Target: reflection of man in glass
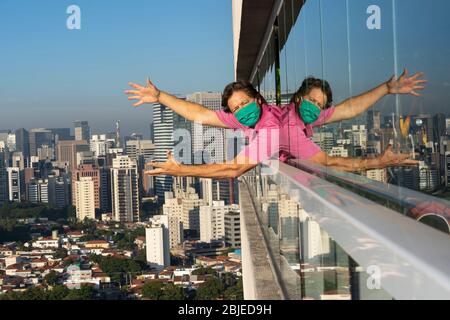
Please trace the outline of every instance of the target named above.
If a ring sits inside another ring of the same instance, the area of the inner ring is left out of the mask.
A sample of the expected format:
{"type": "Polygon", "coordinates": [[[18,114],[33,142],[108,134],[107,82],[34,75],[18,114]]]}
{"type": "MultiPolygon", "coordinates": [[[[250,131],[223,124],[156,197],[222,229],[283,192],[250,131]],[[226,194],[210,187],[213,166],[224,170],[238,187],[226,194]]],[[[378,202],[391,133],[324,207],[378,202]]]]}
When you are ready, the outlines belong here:
{"type": "Polygon", "coordinates": [[[275,155],[282,161],[292,158],[307,159],[317,163],[332,166],[351,171],[361,169],[377,168],[390,166],[415,165],[416,161],[408,160],[408,155],[394,154],[390,147],[380,158],[363,160],[359,159],[329,157],[324,153],[308,137],[308,130],[312,133],[312,127],[351,118],[363,112],[384,95],[388,93],[402,93],[408,89],[407,85],[412,85],[414,91],[422,88],[417,84],[424,80],[415,80],[419,75],[407,78],[405,73],[399,80],[392,79],[387,83],[363,95],[351,99],[333,108],[325,108],[332,103],[331,90],[326,90],[323,82],[310,84],[306,81],[306,86],[302,86],[293,99],[293,103],[284,108],[267,104],[264,99],[249,82],[241,81],[233,83],[225,87],[222,104],[225,110],[215,112],[200,105],[185,101],[159,90],[149,80],[146,87],[133,84],[129,84],[137,90],[127,90],[126,94],[131,94],[130,100],[138,100],[135,107],[146,103],[161,103],[167,106],[177,113],[189,120],[212,126],[244,130],[247,137],[256,132],[249,146],[231,162],[200,165],[186,165],[178,163],[170,152],[166,163],[151,163],[156,169],[146,172],[151,175],[163,175],[186,176],[217,178],[229,178],[239,176],[253,168],[259,163],[275,155]],[[270,132],[272,130],[281,130],[280,136],[274,138],[270,132]],[[260,132],[265,132],[265,136],[261,137],[260,132]],[[389,88],[387,93],[383,93],[385,88],[389,88]],[[316,107],[316,112],[310,107],[316,107]]]}
{"type": "Polygon", "coordinates": [[[310,140],[313,133],[313,127],[354,118],[366,111],[387,94],[408,94],[419,97],[418,91],[424,89],[423,84],[427,81],[419,79],[423,74],[419,73],[409,77],[406,69],[398,79],[392,78],[373,89],[365,93],[347,100],[333,107],[333,97],[331,88],[327,81],[313,78],[307,78],[292,98],[290,103],[287,107],[286,117],[282,121],[281,126],[283,130],[280,137],[288,137],[288,140],[281,138],[280,141],[288,141],[290,157],[300,159],[307,159],[320,164],[334,167],[347,171],[382,168],[393,166],[411,166],[418,165],[417,161],[408,159],[409,155],[394,154],[390,145],[381,156],[371,159],[360,159],[329,156],[310,140]]]}

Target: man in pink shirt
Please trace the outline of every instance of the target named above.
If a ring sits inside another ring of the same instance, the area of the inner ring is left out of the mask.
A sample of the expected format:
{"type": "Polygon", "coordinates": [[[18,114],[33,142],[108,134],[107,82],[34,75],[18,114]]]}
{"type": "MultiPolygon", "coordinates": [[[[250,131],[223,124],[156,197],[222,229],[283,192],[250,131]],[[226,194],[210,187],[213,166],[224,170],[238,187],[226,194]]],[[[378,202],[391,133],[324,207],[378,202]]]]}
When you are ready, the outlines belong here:
{"type": "Polygon", "coordinates": [[[214,112],[200,105],[185,101],[158,90],[149,80],[147,88],[130,83],[136,90],[127,90],[126,94],[134,94],[129,100],[140,100],[133,106],[138,106],[147,103],[162,103],[189,120],[212,126],[244,130],[245,135],[250,138],[250,143],[232,162],[201,165],[186,165],[178,163],[169,151],[167,163],[150,163],[156,169],[147,171],[147,174],[154,175],[190,176],[216,178],[229,178],[239,176],[251,169],[261,162],[277,156],[282,162],[290,158],[308,159],[318,163],[332,166],[349,171],[398,165],[416,165],[416,161],[408,160],[409,156],[401,154],[394,154],[390,148],[381,156],[375,159],[358,159],[329,157],[321,151],[319,147],[310,140],[310,135],[313,127],[355,116],[363,112],[386,94],[405,93],[420,89],[418,85],[421,80],[417,80],[418,75],[409,78],[404,74],[397,80],[393,79],[358,97],[352,98],[335,107],[325,109],[332,101],[331,90],[326,90],[324,83],[310,87],[307,79],[294,97],[292,103],[283,108],[265,103],[264,99],[254,88],[250,83],[243,81],[232,83],[225,88],[223,96],[223,105],[226,110],[214,112]],[[305,124],[301,116],[303,105],[300,100],[309,102],[324,110],[319,111],[317,118],[311,123],[305,124]],[[349,101],[358,105],[355,109],[349,101]]]}

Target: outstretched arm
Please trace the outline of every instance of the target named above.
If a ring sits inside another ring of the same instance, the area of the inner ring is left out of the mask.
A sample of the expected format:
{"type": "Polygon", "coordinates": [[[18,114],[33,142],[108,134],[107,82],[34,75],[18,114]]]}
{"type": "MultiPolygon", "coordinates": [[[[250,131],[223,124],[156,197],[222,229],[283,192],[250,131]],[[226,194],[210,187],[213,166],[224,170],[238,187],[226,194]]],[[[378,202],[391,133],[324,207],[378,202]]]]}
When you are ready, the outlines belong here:
{"type": "Polygon", "coordinates": [[[409,154],[397,154],[392,151],[392,146],[389,146],[382,155],[376,158],[370,159],[346,158],[329,156],[324,152],[320,152],[314,156],[309,160],[322,165],[333,167],[337,169],[350,172],[354,172],[364,170],[384,168],[394,166],[415,166],[419,164],[419,162],[415,160],[411,160],[409,154]]]}
{"type": "Polygon", "coordinates": [[[131,95],[128,99],[131,100],[138,100],[133,106],[137,107],[147,103],[150,104],[159,103],[168,107],[181,116],[190,121],[216,127],[228,128],[217,116],[215,112],[199,104],[187,101],[176,97],[168,93],[161,91],[147,78],[147,86],[145,87],[131,82],[128,84],[136,90],[126,90],[125,93],[131,95]]]}
{"type": "Polygon", "coordinates": [[[164,163],[151,162],[146,165],[152,166],[154,169],[145,171],[145,174],[153,176],[164,175],[188,177],[214,178],[219,179],[236,178],[257,166],[257,163],[252,163],[248,157],[238,156],[231,162],[227,163],[219,163],[200,165],[184,165],[177,162],[174,158],[171,152],[168,152],[168,161],[164,163]]]}
{"type": "Polygon", "coordinates": [[[410,94],[417,97],[421,95],[417,91],[425,88],[424,85],[427,81],[418,78],[423,77],[423,73],[417,73],[410,77],[408,77],[408,71],[406,68],[398,80],[393,77],[388,81],[365,93],[355,97],[348,99],[337,105],[333,114],[329,119],[325,121],[325,124],[350,119],[355,117],[363,113],[385,96],[389,94],[410,94]]]}

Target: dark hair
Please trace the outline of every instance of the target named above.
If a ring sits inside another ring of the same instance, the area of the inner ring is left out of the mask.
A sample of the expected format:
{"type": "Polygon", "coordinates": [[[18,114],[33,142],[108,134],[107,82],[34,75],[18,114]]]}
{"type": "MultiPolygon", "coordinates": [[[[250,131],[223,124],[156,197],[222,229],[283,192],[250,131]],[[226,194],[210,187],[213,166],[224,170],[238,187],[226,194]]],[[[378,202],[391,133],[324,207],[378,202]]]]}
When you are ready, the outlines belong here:
{"type": "Polygon", "coordinates": [[[304,80],[302,84],[295,94],[291,97],[290,103],[295,103],[299,100],[304,96],[310,93],[312,89],[317,88],[323,91],[327,98],[327,102],[324,108],[328,108],[332,105],[333,97],[331,87],[326,80],[318,79],[313,77],[309,77],[304,80]]]}
{"type": "Polygon", "coordinates": [[[240,81],[234,82],[227,85],[224,90],[222,96],[222,106],[224,111],[230,113],[231,111],[228,106],[228,101],[234,92],[242,91],[250,97],[259,100],[264,104],[268,104],[264,98],[255,88],[249,81],[241,80],[240,81]]]}

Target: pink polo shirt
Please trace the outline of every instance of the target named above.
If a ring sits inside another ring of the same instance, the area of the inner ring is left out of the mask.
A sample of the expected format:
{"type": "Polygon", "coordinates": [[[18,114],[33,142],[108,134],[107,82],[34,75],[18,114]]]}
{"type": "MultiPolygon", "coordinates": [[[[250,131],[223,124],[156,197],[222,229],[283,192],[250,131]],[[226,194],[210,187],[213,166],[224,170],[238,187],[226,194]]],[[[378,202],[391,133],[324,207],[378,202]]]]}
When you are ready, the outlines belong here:
{"type": "Polygon", "coordinates": [[[283,157],[280,161],[285,161],[289,158],[301,159],[305,160],[309,159],[321,151],[320,147],[311,140],[314,127],[321,126],[332,116],[335,110],[334,106],[324,110],[320,114],[319,119],[310,125],[306,125],[301,118],[294,103],[283,106],[284,111],[279,118],[281,131],[280,132],[280,148],[283,152],[283,157]]]}
{"type": "Polygon", "coordinates": [[[231,129],[240,129],[244,131],[244,135],[250,139],[249,145],[244,148],[240,155],[244,155],[256,163],[259,163],[275,156],[280,160],[284,162],[291,158],[308,159],[321,151],[320,147],[313,142],[310,137],[313,127],[320,126],[334,113],[335,108],[332,107],[321,112],[319,119],[311,125],[306,126],[296,111],[295,104],[290,104],[279,107],[275,105],[263,105],[261,117],[254,129],[245,126],[240,123],[232,113],[228,113],[222,110],[216,112],[219,119],[227,126],[231,129]]]}

